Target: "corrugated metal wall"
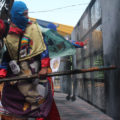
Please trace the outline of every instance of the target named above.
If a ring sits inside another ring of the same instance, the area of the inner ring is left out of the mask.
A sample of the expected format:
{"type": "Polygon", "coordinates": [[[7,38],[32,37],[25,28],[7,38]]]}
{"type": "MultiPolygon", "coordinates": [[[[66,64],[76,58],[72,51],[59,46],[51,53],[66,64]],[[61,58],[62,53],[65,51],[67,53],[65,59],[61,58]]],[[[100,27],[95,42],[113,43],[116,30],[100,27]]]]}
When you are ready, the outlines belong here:
{"type": "Polygon", "coordinates": [[[104,62],[105,65],[114,65],[118,67],[118,69],[110,71],[106,71],[105,73],[106,85],[106,102],[107,114],[108,114],[113,117],[114,120],[120,120],[120,92],[119,94],[120,88],[120,0],[101,0],[102,11],[102,21],[103,41],[104,39],[103,44],[104,62]]]}
{"type": "MultiPolygon", "coordinates": [[[[78,22],[72,34],[72,37],[70,38],[74,38],[77,41],[83,41],[87,39],[88,39],[88,43],[86,47],[88,48],[84,49],[77,49],[76,61],[76,65],[78,69],[83,68],[87,68],[97,66],[102,66],[104,65],[103,60],[103,42],[102,35],[101,16],[101,11],[100,0],[92,0],[81,18],[78,22]]],[[[76,75],[78,84],[77,89],[77,94],[78,96],[92,104],[102,110],[105,111],[106,109],[105,104],[106,106],[105,99],[105,85],[104,72],[91,72],[93,73],[78,74],[77,77],[76,75]]]]}
{"type": "Polygon", "coordinates": [[[78,49],[77,52],[76,59],[73,60],[75,60],[78,67],[79,68],[83,68],[97,66],[105,66],[114,65],[118,67],[118,68],[119,69],[102,72],[94,72],[82,74],[77,75],[78,86],[77,93],[78,96],[92,104],[102,110],[109,115],[115,120],[120,120],[120,95],[118,91],[120,91],[120,68],[119,70],[120,62],[120,21],[119,23],[120,17],[120,0],[92,0],[83,15],[78,22],[72,33],[72,38],[76,40],[77,41],[82,41],[86,39],[89,41],[86,49],[78,49]]]}

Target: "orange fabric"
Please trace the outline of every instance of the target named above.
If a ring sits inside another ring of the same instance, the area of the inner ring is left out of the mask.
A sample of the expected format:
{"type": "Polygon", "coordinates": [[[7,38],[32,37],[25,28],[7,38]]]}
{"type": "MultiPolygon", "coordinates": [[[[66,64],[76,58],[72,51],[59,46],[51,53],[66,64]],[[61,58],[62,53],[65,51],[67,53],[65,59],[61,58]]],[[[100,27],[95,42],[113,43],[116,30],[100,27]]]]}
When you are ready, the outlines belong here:
{"type": "Polygon", "coordinates": [[[1,118],[1,120],[12,120],[12,116],[8,116],[2,115],[1,118]]]}
{"type": "Polygon", "coordinates": [[[0,93],[2,91],[4,84],[4,82],[0,84],[0,93]]]}
{"type": "Polygon", "coordinates": [[[29,120],[27,119],[17,118],[15,117],[2,115],[1,118],[1,120],[29,120]]]}
{"type": "Polygon", "coordinates": [[[1,99],[1,95],[4,84],[3,82],[1,85],[0,83],[0,101],[1,99]]]}

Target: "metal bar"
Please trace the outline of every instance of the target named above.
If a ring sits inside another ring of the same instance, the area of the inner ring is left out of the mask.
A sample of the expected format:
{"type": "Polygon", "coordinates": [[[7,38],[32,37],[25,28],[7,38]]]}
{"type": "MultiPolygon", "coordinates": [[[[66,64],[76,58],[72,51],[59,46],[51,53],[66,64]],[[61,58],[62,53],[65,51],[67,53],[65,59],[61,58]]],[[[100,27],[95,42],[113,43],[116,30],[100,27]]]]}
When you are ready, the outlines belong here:
{"type": "MultiPolygon", "coordinates": [[[[109,66],[111,67],[94,67],[85,69],[81,69],[71,70],[58,72],[50,73],[45,75],[41,75],[41,77],[45,77],[60,76],[73,74],[77,74],[89,72],[100,71],[110,70],[118,68],[114,66],[109,66]]],[[[38,78],[38,74],[33,74],[35,75],[23,76],[18,76],[14,77],[4,78],[0,79],[0,82],[5,82],[16,81],[21,80],[19,81],[24,80],[26,80],[36,78],[38,78]]]]}
{"type": "Polygon", "coordinates": [[[86,36],[96,28],[101,24],[102,20],[102,18],[101,18],[95,23],[96,24],[92,26],[85,34],[86,35],[83,35],[80,39],[81,42],[84,38],[85,39],[86,36]]]}

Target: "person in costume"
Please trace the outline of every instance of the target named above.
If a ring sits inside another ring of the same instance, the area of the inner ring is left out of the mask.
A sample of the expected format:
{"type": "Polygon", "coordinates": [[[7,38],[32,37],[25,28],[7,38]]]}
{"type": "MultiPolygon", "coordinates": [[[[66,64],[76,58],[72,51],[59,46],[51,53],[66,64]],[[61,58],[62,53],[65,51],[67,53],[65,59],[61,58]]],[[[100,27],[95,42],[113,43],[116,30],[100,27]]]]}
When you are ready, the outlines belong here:
{"type": "MultiPolygon", "coordinates": [[[[7,49],[5,53],[4,52],[3,57],[1,65],[6,67],[6,73],[7,77],[15,76],[19,76],[30,75],[37,73],[39,77],[48,73],[50,68],[50,61],[49,54],[45,55],[44,52],[47,48],[47,47],[43,39],[43,37],[40,29],[37,23],[33,22],[30,22],[28,18],[28,9],[25,3],[20,1],[15,1],[13,4],[11,11],[11,21],[9,30],[7,35],[4,41],[5,44],[7,49]]],[[[59,112],[58,112],[53,96],[51,88],[51,82],[50,84],[51,78],[49,77],[42,77],[41,79],[37,78],[38,79],[33,79],[21,81],[8,82],[4,83],[4,86],[2,92],[2,96],[1,101],[6,113],[15,117],[8,117],[6,120],[9,118],[12,120],[20,120],[29,118],[29,117],[42,119],[49,120],[60,120],[59,112]]]]}
{"type": "MultiPolygon", "coordinates": [[[[2,63],[1,65],[6,67],[4,72],[7,73],[7,77],[21,75],[30,75],[36,73],[40,70],[39,75],[48,73],[50,71],[50,62],[49,53],[46,46],[45,42],[42,37],[40,28],[39,28],[37,23],[33,23],[28,20],[28,10],[26,6],[23,2],[17,1],[18,2],[14,2],[11,12],[11,19],[12,23],[10,24],[10,28],[7,36],[5,40],[4,41],[7,47],[7,51],[5,52],[3,58],[2,63]],[[16,64],[16,69],[14,69],[14,68],[16,64]]],[[[28,117],[40,117],[36,119],[42,119],[46,118],[48,120],[54,119],[55,120],[59,120],[60,118],[56,105],[53,99],[53,86],[51,89],[51,84],[53,84],[51,80],[51,78],[47,78],[49,82],[45,82],[46,78],[44,78],[45,79],[40,81],[41,84],[38,84],[39,79],[32,80],[29,82],[24,81],[22,82],[15,82],[5,83],[3,90],[2,103],[6,111],[7,112],[19,117],[23,116],[28,117]],[[15,97],[12,95],[7,95],[14,92],[14,95],[16,95],[20,97],[13,100],[15,101],[11,100],[15,97]],[[46,110],[42,110],[41,108],[43,107],[46,106],[46,110]],[[38,111],[37,115],[35,115],[35,111],[38,111]],[[41,94],[40,91],[44,91],[41,94]],[[23,102],[18,102],[21,100],[23,102]],[[52,93],[51,91],[52,88],[52,93]]],[[[82,43],[78,46],[83,48],[84,44],[81,42],[82,43]]],[[[52,26],[48,26],[49,29],[52,26]]],[[[54,26],[54,30],[56,31],[56,29],[54,26]]]]}

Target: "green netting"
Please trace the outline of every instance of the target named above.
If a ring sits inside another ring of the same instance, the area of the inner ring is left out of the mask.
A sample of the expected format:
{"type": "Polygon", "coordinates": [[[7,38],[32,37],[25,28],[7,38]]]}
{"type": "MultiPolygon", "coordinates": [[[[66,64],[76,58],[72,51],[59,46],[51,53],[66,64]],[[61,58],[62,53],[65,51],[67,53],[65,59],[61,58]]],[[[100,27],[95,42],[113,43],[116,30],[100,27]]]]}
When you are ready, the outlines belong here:
{"type": "Polygon", "coordinates": [[[71,55],[75,54],[76,50],[76,48],[71,44],[73,43],[71,43],[65,39],[65,38],[60,35],[55,31],[51,30],[49,30],[43,33],[46,43],[48,46],[49,54],[50,58],[61,57],[69,55],[71,55]]]}

